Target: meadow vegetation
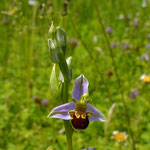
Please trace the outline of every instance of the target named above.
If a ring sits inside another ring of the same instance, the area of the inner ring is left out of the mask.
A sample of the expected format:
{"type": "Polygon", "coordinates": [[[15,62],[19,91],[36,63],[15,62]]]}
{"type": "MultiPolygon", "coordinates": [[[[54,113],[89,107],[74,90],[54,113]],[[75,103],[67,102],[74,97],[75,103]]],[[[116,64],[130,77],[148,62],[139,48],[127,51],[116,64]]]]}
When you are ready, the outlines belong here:
{"type": "Polygon", "coordinates": [[[49,146],[49,150],[66,150],[66,139],[63,121],[59,119],[50,119],[46,117],[52,109],[58,105],[57,101],[52,95],[50,91],[49,79],[53,64],[49,56],[47,43],[48,37],[48,31],[52,20],[55,26],[60,26],[65,30],[67,37],[67,46],[66,57],[72,56],[72,79],[69,88],[69,102],[72,102],[72,93],[74,80],[82,73],[89,80],[89,93],[92,100],[91,104],[100,110],[106,116],[107,122],[90,122],[88,128],[82,131],[75,131],[73,135],[73,146],[74,150],[79,150],[88,147],[95,147],[99,150],[149,150],[150,148],[150,88],[150,63],[149,59],[150,47],[150,0],[93,0],[70,0],[66,1],[62,0],[5,0],[1,0],[0,5],[0,102],[0,150],[46,150],[49,146]],[[124,139],[121,138],[125,135],[124,139]]]}

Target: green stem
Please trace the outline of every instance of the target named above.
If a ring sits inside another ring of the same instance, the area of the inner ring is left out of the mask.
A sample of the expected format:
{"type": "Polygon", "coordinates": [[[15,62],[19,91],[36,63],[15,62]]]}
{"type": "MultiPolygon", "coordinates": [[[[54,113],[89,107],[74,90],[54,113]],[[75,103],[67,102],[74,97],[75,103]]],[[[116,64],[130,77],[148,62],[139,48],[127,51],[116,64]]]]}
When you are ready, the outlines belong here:
{"type": "Polygon", "coordinates": [[[66,120],[64,120],[65,129],[67,141],[67,146],[68,150],[73,150],[72,143],[72,137],[73,133],[72,135],[73,131],[72,133],[73,130],[70,124],[70,121],[66,120]]]}
{"type": "Polygon", "coordinates": [[[63,91],[64,89],[63,98],[63,102],[66,103],[68,102],[68,93],[69,83],[66,79],[64,82],[64,87],[63,91]]]}
{"type": "MultiPolygon", "coordinates": [[[[69,75],[68,66],[65,59],[64,60],[64,55],[63,57],[62,53],[59,53],[59,57],[61,61],[59,65],[59,67],[62,73],[64,78],[64,82],[62,86],[63,86],[62,89],[62,93],[61,91],[62,95],[61,96],[63,104],[64,103],[68,103],[68,96],[69,80],[69,75]]],[[[66,134],[67,144],[68,150],[73,150],[72,143],[72,136],[73,130],[69,121],[65,120],[64,121],[65,130],[66,134]]]]}
{"type": "MultiPolygon", "coordinates": [[[[64,121],[65,128],[67,141],[68,150],[73,150],[72,143],[72,136],[73,130],[71,126],[69,121],[65,120],[64,121]]],[[[67,103],[68,101],[68,91],[69,83],[68,79],[64,79],[64,83],[63,94],[63,99],[64,103],[67,103]]]]}
{"type": "MultiPolygon", "coordinates": [[[[69,121],[65,120],[64,121],[65,129],[66,133],[67,143],[68,150],[73,150],[72,145],[72,132],[73,134],[72,130],[73,131],[69,121]]],[[[69,84],[68,80],[64,80],[64,84],[63,87],[64,85],[63,92],[63,97],[62,98],[64,103],[67,103],[68,101],[68,90],[69,84]]]]}

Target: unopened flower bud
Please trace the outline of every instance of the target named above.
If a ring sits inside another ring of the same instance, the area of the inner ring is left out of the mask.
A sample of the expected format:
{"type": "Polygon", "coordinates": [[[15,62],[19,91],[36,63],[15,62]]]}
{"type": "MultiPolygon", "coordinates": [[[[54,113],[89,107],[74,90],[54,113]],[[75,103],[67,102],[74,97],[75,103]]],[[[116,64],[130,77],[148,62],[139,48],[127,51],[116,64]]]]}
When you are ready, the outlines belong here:
{"type": "Polygon", "coordinates": [[[108,70],[106,73],[107,76],[109,77],[113,75],[113,74],[112,70],[108,70]]]}
{"type": "Polygon", "coordinates": [[[48,39],[48,46],[51,60],[53,61],[51,62],[58,63],[59,61],[57,54],[57,50],[54,42],[52,39],[48,39]]]}
{"type": "Polygon", "coordinates": [[[67,11],[68,1],[64,1],[63,6],[63,10],[62,14],[63,16],[67,15],[67,11]]]}
{"type": "Polygon", "coordinates": [[[54,38],[55,36],[55,28],[53,22],[52,22],[48,32],[48,38],[54,38]]]}
{"type": "Polygon", "coordinates": [[[33,99],[35,103],[40,103],[41,102],[41,98],[40,98],[35,95],[34,94],[33,99]]]}
{"type": "Polygon", "coordinates": [[[65,31],[61,28],[57,28],[56,33],[57,43],[60,48],[62,48],[62,49],[65,56],[66,46],[66,35],[65,31]]]}

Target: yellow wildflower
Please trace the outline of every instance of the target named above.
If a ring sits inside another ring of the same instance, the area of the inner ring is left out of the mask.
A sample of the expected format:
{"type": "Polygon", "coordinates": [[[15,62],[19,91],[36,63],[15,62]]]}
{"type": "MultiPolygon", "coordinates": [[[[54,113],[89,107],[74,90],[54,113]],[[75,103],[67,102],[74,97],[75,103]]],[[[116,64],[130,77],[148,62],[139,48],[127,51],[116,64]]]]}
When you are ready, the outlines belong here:
{"type": "Polygon", "coordinates": [[[150,82],[150,76],[145,76],[147,77],[144,77],[143,81],[146,82],[150,82]]]}
{"type": "Polygon", "coordinates": [[[118,142],[123,142],[127,140],[127,134],[124,132],[122,132],[114,131],[113,134],[114,135],[110,138],[118,142]]]}
{"type": "Polygon", "coordinates": [[[145,75],[145,74],[140,77],[140,78],[143,82],[148,83],[150,82],[150,75],[145,75]]]}
{"type": "Polygon", "coordinates": [[[10,9],[9,12],[11,15],[15,14],[16,10],[14,9],[10,9]]]}

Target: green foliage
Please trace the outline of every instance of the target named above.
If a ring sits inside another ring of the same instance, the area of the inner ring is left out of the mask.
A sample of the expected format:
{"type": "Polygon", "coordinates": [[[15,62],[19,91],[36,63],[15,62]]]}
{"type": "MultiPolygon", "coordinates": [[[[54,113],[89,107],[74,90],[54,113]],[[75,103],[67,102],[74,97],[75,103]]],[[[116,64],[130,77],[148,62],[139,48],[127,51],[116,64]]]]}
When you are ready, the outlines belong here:
{"type": "MultiPolygon", "coordinates": [[[[67,6],[67,15],[61,15],[64,10],[63,0],[58,1],[40,0],[36,6],[29,5],[27,0],[1,0],[0,5],[0,10],[1,14],[0,19],[0,93],[0,150],[45,150],[48,148],[54,150],[66,150],[66,142],[63,121],[58,119],[47,119],[50,110],[57,105],[57,101],[53,96],[49,86],[49,75],[54,65],[49,58],[47,41],[49,37],[48,33],[50,22],[54,22],[55,27],[60,26],[65,30],[68,39],[64,38],[67,42],[67,48],[65,53],[66,57],[61,57],[64,52],[62,47],[58,57],[64,60],[72,54],[72,68],[73,72],[69,95],[70,102],[72,99],[73,80],[82,73],[83,73],[90,83],[89,88],[90,96],[92,100],[91,104],[100,109],[107,118],[109,118],[109,110],[112,105],[109,100],[108,94],[103,83],[103,81],[108,85],[113,103],[117,104],[107,131],[107,136],[104,132],[106,123],[92,122],[86,130],[74,132],[73,141],[74,150],[78,150],[87,147],[97,147],[97,149],[115,150],[120,148],[120,144],[111,139],[113,130],[125,131],[128,136],[128,140],[125,145],[121,145],[124,150],[131,150],[130,142],[131,138],[124,110],[119,91],[118,85],[107,44],[101,28],[99,24],[94,5],[94,1],[90,0],[85,2],[80,0],[70,1],[67,6]],[[34,95],[41,99],[49,99],[49,107],[42,105],[42,102],[35,102],[34,95]],[[93,62],[95,61],[104,78],[103,80],[101,78],[93,62]],[[90,51],[88,52],[82,42],[83,41],[90,51]],[[75,38],[78,42],[78,44],[71,40],[75,38]],[[76,29],[74,29],[73,24],[75,25],[76,29]]],[[[98,6],[101,11],[102,20],[105,27],[111,27],[113,30],[112,34],[108,34],[110,43],[117,43],[117,47],[113,48],[113,53],[121,82],[135,138],[136,147],[142,150],[146,150],[150,149],[149,132],[150,134],[150,111],[149,113],[150,104],[149,100],[150,94],[150,83],[144,83],[139,79],[142,74],[150,74],[149,68],[150,62],[145,60],[141,61],[140,57],[149,52],[147,45],[150,41],[149,32],[150,23],[149,18],[150,2],[142,0],[137,1],[121,0],[114,1],[112,0],[107,1],[97,0],[98,6]],[[134,99],[130,99],[128,95],[135,87],[140,94],[134,99]],[[129,49],[124,49],[124,43],[130,43],[129,49]],[[141,7],[145,1],[147,7],[141,7]],[[134,25],[136,20],[138,21],[138,26],[134,25]]],[[[53,84],[57,90],[58,86],[53,84]]],[[[56,72],[57,77],[60,76],[56,72]]]]}

